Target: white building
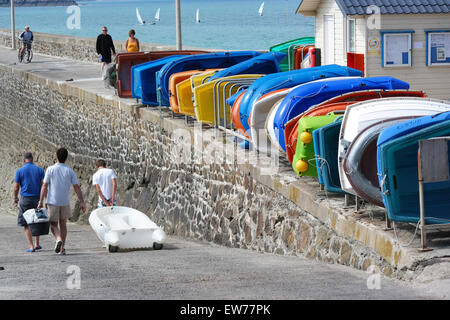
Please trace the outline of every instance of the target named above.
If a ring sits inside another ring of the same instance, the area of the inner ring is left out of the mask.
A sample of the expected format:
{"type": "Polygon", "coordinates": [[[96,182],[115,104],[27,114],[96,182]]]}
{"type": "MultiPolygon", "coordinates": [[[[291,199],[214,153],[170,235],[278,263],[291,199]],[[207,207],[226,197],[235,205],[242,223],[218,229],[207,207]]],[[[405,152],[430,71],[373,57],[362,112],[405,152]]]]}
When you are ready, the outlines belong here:
{"type": "Polygon", "coordinates": [[[322,65],[334,63],[347,66],[347,53],[356,53],[366,76],[383,76],[390,75],[410,83],[412,90],[424,90],[429,97],[450,100],[450,0],[302,0],[297,9],[297,13],[315,17],[315,31],[316,47],[321,49],[321,55],[322,65]]]}

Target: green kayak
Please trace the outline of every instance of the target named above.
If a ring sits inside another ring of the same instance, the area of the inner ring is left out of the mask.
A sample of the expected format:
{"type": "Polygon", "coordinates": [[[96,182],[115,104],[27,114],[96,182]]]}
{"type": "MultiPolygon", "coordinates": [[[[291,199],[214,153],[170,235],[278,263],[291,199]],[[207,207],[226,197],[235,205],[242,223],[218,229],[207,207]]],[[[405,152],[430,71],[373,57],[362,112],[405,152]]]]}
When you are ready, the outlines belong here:
{"type": "Polygon", "coordinates": [[[281,71],[288,71],[294,69],[294,64],[295,48],[300,45],[314,44],[315,38],[313,37],[304,37],[296,39],[277,44],[270,47],[269,51],[274,52],[282,52],[288,55],[280,64],[281,71]]]}
{"type": "Polygon", "coordinates": [[[312,117],[306,116],[299,119],[298,128],[298,137],[296,149],[292,164],[294,171],[300,176],[307,176],[318,177],[318,174],[315,159],[315,153],[313,141],[313,131],[335,121],[340,115],[336,114],[329,114],[331,115],[319,116],[314,116],[312,117]]]}

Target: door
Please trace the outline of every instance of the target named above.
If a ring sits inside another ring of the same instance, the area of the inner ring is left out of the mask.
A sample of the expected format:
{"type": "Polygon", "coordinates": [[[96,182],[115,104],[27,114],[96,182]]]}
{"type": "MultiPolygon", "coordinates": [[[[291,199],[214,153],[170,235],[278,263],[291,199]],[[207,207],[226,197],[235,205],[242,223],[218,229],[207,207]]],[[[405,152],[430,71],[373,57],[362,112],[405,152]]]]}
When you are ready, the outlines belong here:
{"type": "Polygon", "coordinates": [[[324,15],[324,65],[334,64],[334,32],[334,16],[332,15],[324,15]]]}

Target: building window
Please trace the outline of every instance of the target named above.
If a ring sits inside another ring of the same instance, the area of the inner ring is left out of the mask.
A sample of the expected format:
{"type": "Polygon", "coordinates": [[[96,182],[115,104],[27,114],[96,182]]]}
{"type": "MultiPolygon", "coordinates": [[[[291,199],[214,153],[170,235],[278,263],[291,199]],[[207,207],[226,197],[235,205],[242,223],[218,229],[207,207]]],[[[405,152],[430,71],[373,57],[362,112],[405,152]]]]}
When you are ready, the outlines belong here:
{"type": "Polygon", "coordinates": [[[412,66],[412,35],[414,31],[409,30],[407,31],[381,31],[382,41],[382,67],[408,67],[412,66]]]}
{"type": "Polygon", "coordinates": [[[355,20],[356,19],[347,19],[347,52],[355,52],[356,50],[355,44],[356,42],[355,20]]]}
{"type": "Polygon", "coordinates": [[[450,65],[450,30],[425,30],[426,34],[427,52],[427,57],[426,66],[446,66],[450,65]]]}

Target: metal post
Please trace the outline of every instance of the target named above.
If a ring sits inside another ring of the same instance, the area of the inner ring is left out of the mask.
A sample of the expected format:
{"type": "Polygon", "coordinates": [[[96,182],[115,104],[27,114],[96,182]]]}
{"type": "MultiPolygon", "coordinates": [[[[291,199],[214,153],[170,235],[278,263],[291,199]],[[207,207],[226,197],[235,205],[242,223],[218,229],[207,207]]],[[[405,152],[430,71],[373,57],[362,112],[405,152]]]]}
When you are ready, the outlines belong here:
{"type": "Polygon", "coordinates": [[[11,35],[12,45],[12,49],[16,49],[15,32],[15,21],[14,4],[14,0],[10,0],[11,2],[11,35]]]}
{"type": "Polygon", "coordinates": [[[181,27],[181,21],[180,4],[180,0],[176,0],[175,3],[176,1],[176,44],[177,50],[182,50],[182,46],[181,27]]]}
{"type": "Polygon", "coordinates": [[[418,170],[419,194],[420,214],[421,240],[422,250],[420,251],[429,251],[429,250],[426,246],[426,236],[425,215],[425,207],[424,202],[423,185],[423,181],[421,169],[421,167],[420,146],[419,145],[418,156],[418,170]]]}

